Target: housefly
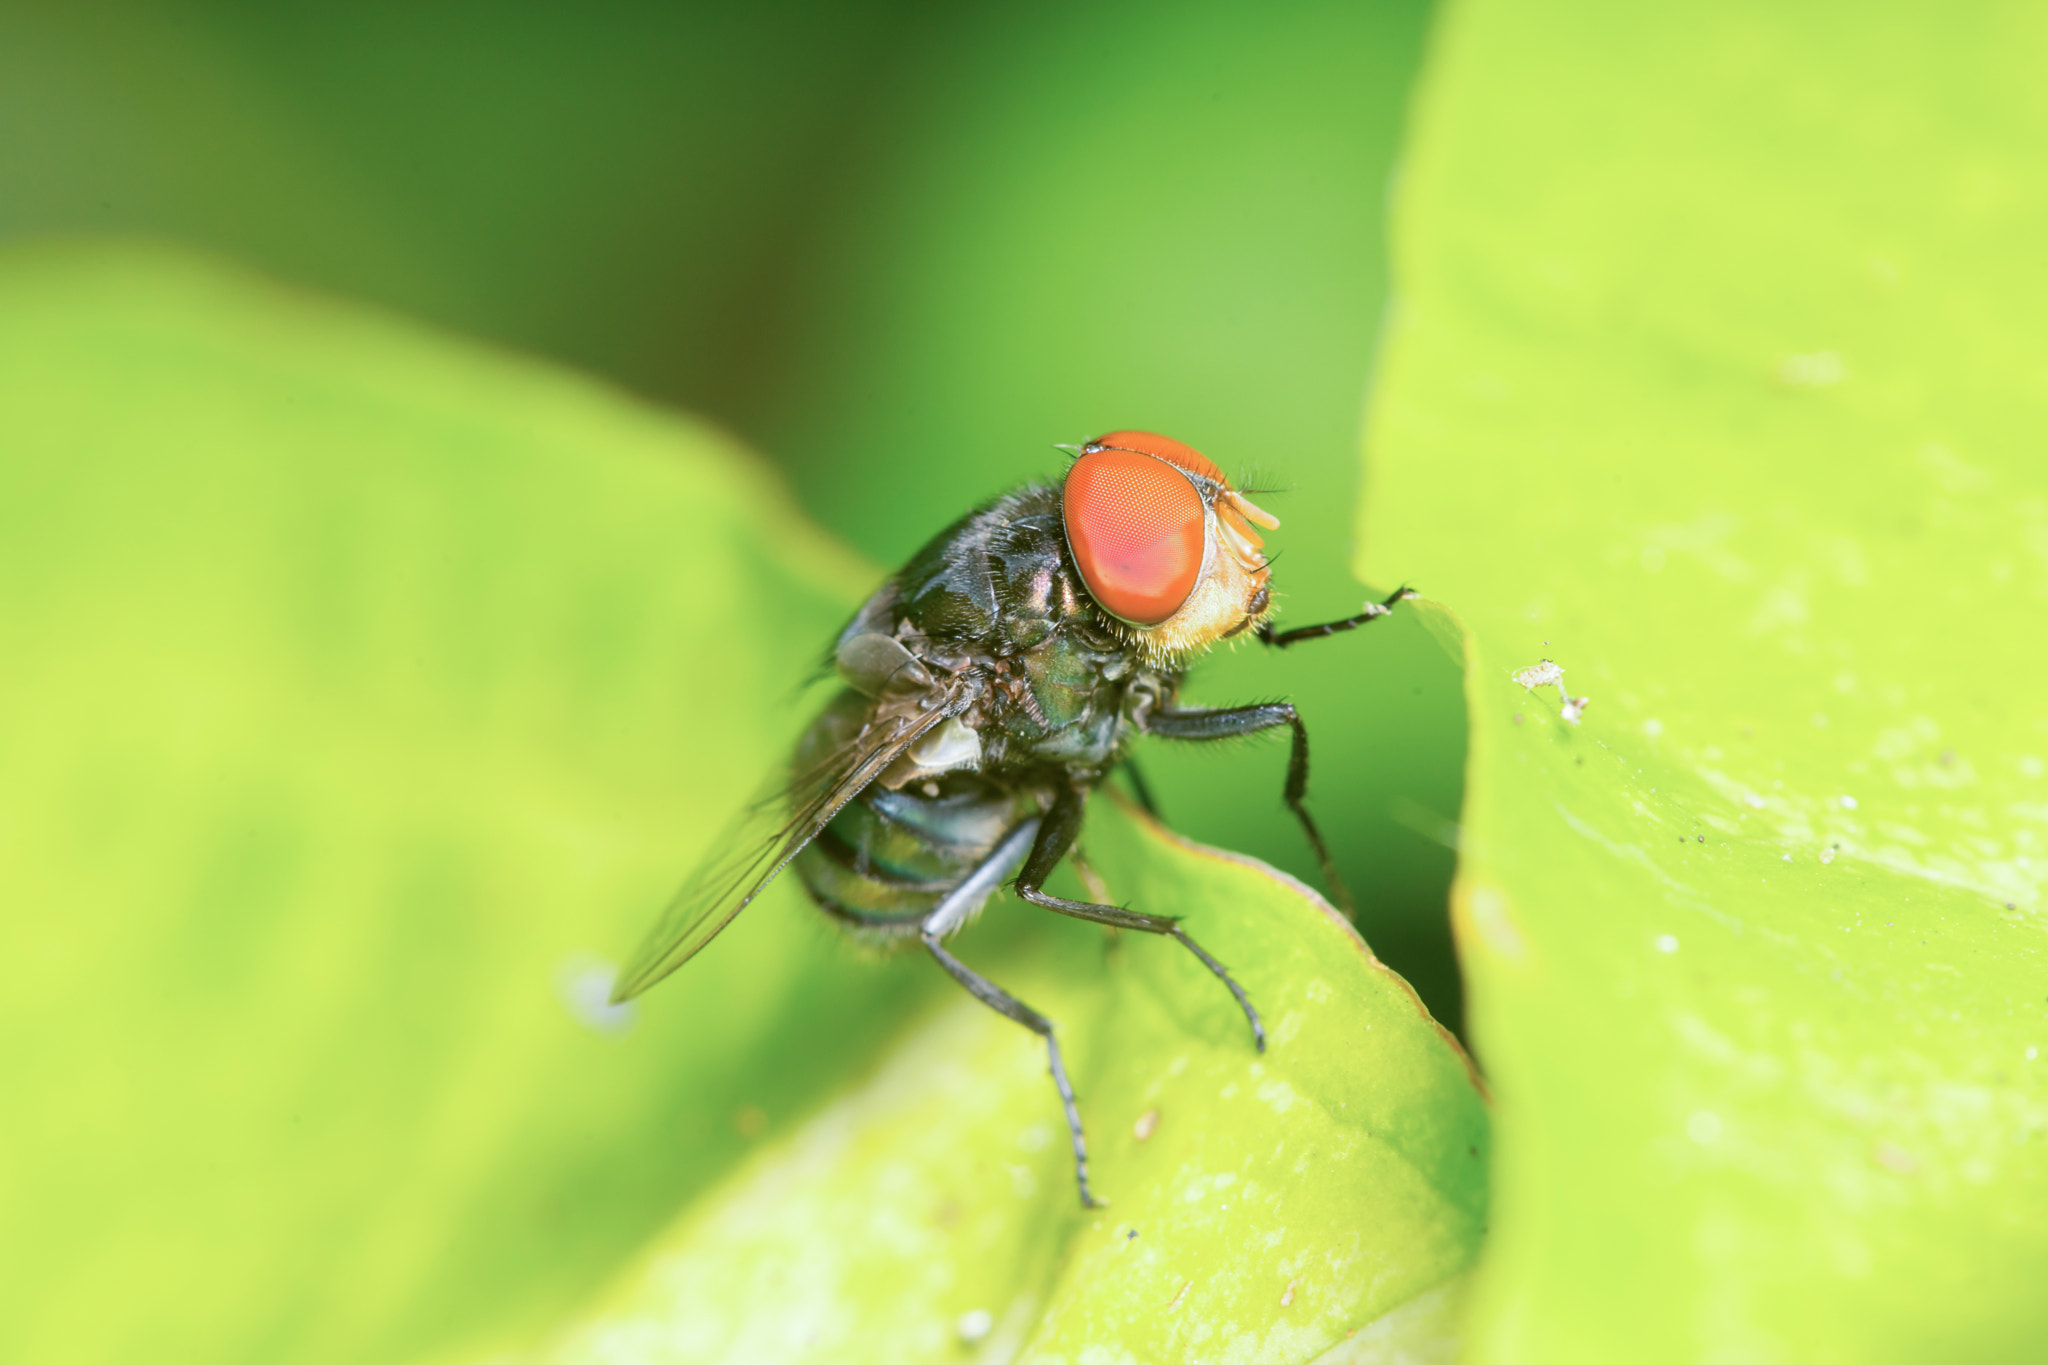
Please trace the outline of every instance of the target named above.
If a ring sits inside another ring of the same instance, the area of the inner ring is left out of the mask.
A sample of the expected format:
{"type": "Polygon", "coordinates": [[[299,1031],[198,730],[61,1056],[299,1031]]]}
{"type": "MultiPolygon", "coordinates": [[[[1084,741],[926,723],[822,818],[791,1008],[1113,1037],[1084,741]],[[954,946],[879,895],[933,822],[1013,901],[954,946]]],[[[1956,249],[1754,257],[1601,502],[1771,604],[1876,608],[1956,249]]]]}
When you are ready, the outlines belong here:
{"type": "Polygon", "coordinates": [[[1281,632],[1271,626],[1270,568],[1258,529],[1279,525],[1192,447],[1154,433],[1117,430],[1078,447],[1060,485],[1028,484],[971,512],[935,537],[863,605],[837,639],[830,662],[844,686],[803,733],[788,768],[714,848],[619,974],[613,1000],[634,998],[695,955],[792,863],[815,904],[865,939],[922,948],[976,999],[1043,1038],[1070,1132],[1081,1201],[1092,1207],[1083,1128],[1052,1021],[959,960],[945,945],[1007,880],[1025,902],[1075,918],[1172,939],[1197,958],[1236,999],[1262,1052],[1264,1027],[1246,991],[1171,915],[1056,897],[1043,886],[1077,841],[1088,793],[1123,763],[1136,735],[1206,742],[1289,726],[1293,742],[1284,793],[1339,899],[1343,896],[1325,844],[1305,806],[1308,735],[1294,707],[1283,701],[1213,709],[1182,707],[1177,698],[1188,665],[1217,642],[1243,636],[1277,648],[1354,629],[1386,614],[1405,589],[1347,619],[1281,632]]]}

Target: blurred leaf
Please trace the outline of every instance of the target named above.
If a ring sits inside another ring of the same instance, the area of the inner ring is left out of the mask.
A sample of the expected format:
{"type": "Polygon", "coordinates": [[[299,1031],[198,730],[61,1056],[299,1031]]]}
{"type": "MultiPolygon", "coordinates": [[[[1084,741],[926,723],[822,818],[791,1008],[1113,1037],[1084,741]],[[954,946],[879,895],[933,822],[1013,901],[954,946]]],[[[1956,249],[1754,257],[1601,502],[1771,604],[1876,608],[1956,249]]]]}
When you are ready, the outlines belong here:
{"type": "Polygon", "coordinates": [[[92,232],[172,236],[482,336],[542,351],[731,422],[753,414],[763,373],[775,370],[791,264],[833,220],[817,209],[819,191],[899,51],[916,7],[907,0],[772,0],[743,6],[603,0],[571,6],[365,0],[345,7],[249,4],[234,0],[15,0],[0,8],[0,235],[92,232]]]}
{"type": "MultiPolygon", "coordinates": [[[[826,525],[889,564],[977,500],[1065,467],[1053,445],[1127,425],[1170,432],[1274,493],[1259,500],[1282,518],[1276,586],[1285,620],[1298,625],[1356,613],[1366,593],[1351,569],[1360,410],[1384,295],[1383,215],[1407,95],[1431,9],[1423,0],[1247,6],[1207,0],[1179,5],[1077,3],[959,7],[935,12],[869,112],[831,201],[838,216],[804,285],[788,375],[749,432],[792,467],[803,500],[826,525]]],[[[1197,668],[1190,694],[1215,705],[1285,696],[1301,705],[1316,747],[1313,799],[1361,904],[1365,935],[1453,1027],[1461,1017],[1444,904],[1454,856],[1440,836],[1459,810],[1464,731],[1455,671],[1409,620],[1396,617],[1370,632],[1276,655],[1254,648],[1222,653],[1197,668]]],[[[1315,862],[1282,801],[1284,742],[1219,753],[1216,746],[1145,745],[1141,754],[1173,826],[1319,882],[1315,862]]],[[[1419,572],[1393,563],[1379,593],[1419,572]]]]}
{"type": "MultiPolygon", "coordinates": [[[[1090,1133],[1093,1182],[1109,1208],[1079,1209],[1063,1119],[1038,1040],[978,1003],[964,998],[905,1040],[879,1074],[742,1170],[680,1220],[598,1308],[545,1357],[554,1362],[957,1360],[976,1342],[975,1358],[1308,1361],[1356,1329],[1448,1282],[1475,1257],[1485,1211],[1486,1114],[1461,1053],[1337,915],[1298,884],[1246,859],[1184,843],[1100,800],[1087,831],[1087,853],[1119,902],[1172,909],[1235,972],[1267,1017],[1273,1046],[1260,1058],[1233,1000],[1194,958],[1167,941],[1070,925],[996,958],[979,930],[961,940],[962,955],[1058,1023],[1090,1133]]],[[[1372,1336],[1440,1343],[1448,1325],[1435,1295],[1372,1336]]]]}
{"type": "Polygon", "coordinates": [[[693,977],[694,1008],[639,1018],[601,1010],[608,965],[787,742],[792,686],[874,573],[823,543],[758,468],[719,437],[579,380],[161,253],[48,249],[0,257],[0,904],[0,1088],[0,1357],[15,1360],[382,1360],[518,1334],[551,1321],[746,1147],[734,1117],[777,1125],[858,1066],[937,984],[909,963],[857,971],[785,893],[720,941],[726,970],[693,977]]]}
{"type": "Polygon", "coordinates": [[[2048,1332],[2048,1113],[2042,875],[2048,864],[2048,461],[2047,309],[2048,14],[2021,6],[1923,13],[1844,6],[1529,7],[1475,0],[1455,13],[1438,52],[1400,209],[1402,298],[1369,443],[1368,567],[1423,580],[1468,626],[1471,759],[1456,907],[1477,1039],[1501,1104],[1498,1217],[1477,1290],[1477,1360],[2031,1360],[2048,1332]],[[1544,657],[1592,704],[1574,729],[1550,689],[1527,694],[1510,673],[1544,657]]]}

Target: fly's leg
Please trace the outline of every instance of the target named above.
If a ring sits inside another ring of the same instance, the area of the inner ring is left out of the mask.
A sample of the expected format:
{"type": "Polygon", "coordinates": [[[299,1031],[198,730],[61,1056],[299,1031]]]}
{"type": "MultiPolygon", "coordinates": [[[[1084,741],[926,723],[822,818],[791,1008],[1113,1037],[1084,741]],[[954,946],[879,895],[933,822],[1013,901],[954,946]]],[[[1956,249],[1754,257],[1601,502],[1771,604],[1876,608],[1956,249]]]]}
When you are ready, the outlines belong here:
{"type": "Polygon", "coordinates": [[[942,939],[949,937],[963,926],[1024,860],[1040,827],[1040,818],[1034,817],[1019,824],[997,846],[960,884],[946,894],[921,921],[920,932],[942,939]]]}
{"type": "Polygon", "coordinates": [[[920,925],[920,940],[940,965],[976,999],[1044,1039],[1048,1052],[1050,1068],[1069,1126],[1081,1201],[1084,1207],[1100,1207],[1089,1188],[1085,1139],[1076,1101],[1055,1036],[1052,1022],[962,963],[942,946],[942,939],[958,929],[1023,861],[1041,826],[1036,817],[1019,825],[959,886],[945,896],[920,925]]]}
{"type": "Polygon", "coordinates": [[[1169,739],[1207,741],[1238,737],[1285,725],[1292,728],[1292,742],[1284,799],[1302,827],[1318,859],[1335,903],[1349,917],[1355,918],[1354,906],[1319,830],[1304,804],[1310,770],[1307,731],[1292,703],[1276,702],[1207,710],[1172,710],[1151,712],[1144,720],[1145,732],[1169,739]]]}
{"type": "Polygon", "coordinates": [[[1381,602],[1368,604],[1361,614],[1346,619],[1283,631],[1275,631],[1270,622],[1262,622],[1254,633],[1261,643],[1282,649],[1305,640],[1323,638],[1358,628],[1389,614],[1396,603],[1413,595],[1409,587],[1404,585],[1381,602]]]}
{"type": "Polygon", "coordinates": [[[1052,1022],[965,965],[947,951],[933,932],[926,930],[920,936],[931,955],[976,999],[1042,1037],[1047,1047],[1051,1073],[1064,1108],[1071,1136],[1078,1187],[1083,1208],[1101,1207],[1089,1188],[1086,1146],[1078,1106],[1057,1045],[1052,1022]]]}
{"type": "Polygon", "coordinates": [[[1020,897],[1033,904],[1082,920],[1173,938],[1186,948],[1230,990],[1249,1022],[1258,1051],[1265,1051],[1265,1035],[1261,1018],[1249,998],[1227,969],[1186,934],[1175,917],[1146,914],[1110,905],[1075,901],[1045,893],[1043,884],[1077,839],[1083,816],[1085,795],[1077,788],[1068,787],[1061,790],[1044,819],[1014,887],[1020,897]]]}

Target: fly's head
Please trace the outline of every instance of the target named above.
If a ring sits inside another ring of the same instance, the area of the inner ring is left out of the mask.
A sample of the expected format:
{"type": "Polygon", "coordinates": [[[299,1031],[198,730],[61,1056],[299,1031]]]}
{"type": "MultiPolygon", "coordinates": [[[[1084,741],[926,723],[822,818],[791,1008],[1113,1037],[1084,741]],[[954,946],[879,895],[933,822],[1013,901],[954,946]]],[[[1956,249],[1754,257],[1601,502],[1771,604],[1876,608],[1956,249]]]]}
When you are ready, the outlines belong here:
{"type": "Polygon", "coordinates": [[[1117,430],[1082,445],[1061,489],[1065,540],[1088,593],[1150,662],[1172,665],[1256,625],[1271,611],[1270,568],[1254,524],[1273,530],[1280,523],[1233,488],[1218,467],[1188,445],[1153,433],[1117,430]]]}

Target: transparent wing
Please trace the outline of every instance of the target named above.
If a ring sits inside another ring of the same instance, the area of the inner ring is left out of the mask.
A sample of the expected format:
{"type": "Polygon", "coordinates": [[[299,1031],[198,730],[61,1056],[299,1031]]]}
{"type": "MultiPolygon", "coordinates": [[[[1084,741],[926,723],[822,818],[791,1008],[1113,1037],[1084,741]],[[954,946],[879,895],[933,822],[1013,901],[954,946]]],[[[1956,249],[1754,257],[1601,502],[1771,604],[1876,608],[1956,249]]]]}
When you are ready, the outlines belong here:
{"type": "Polygon", "coordinates": [[[767,791],[748,804],[681,888],[619,974],[611,997],[615,1004],[636,997],[696,954],[744,909],[833,818],[926,733],[960,710],[950,689],[933,689],[929,709],[871,720],[851,739],[812,763],[786,783],[772,781],[767,791]]]}

